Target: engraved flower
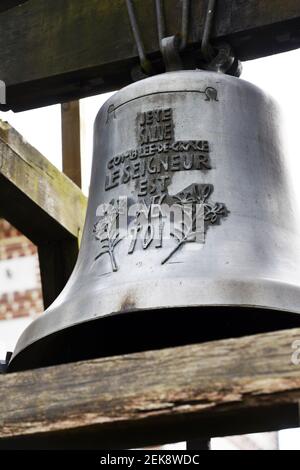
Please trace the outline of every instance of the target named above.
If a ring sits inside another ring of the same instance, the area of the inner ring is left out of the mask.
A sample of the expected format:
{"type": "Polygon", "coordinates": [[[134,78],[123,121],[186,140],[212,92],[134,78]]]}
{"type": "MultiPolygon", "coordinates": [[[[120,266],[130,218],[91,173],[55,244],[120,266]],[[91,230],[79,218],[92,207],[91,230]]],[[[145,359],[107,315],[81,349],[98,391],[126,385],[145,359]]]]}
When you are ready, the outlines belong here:
{"type": "Polygon", "coordinates": [[[120,214],[123,214],[125,209],[125,205],[124,201],[120,202],[121,201],[115,202],[113,199],[110,203],[102,206],[103,214],[93,227],[93,232],[95,235],[95,239],[99,242],[100,248],[99,252],[95,258],[95,261],[105,254],[108,254],[110,258],[112,269],[114,272],[118,270],[118,268],[115,257],[114,252],[115,247],[122,239],[117,225],[120,214]]]}
{"type": "Polygon", "coordinates": [[[166,263],[185,243],[196,241],[197,229],[197,219],[200,215],[204,219],[205,225],[214,224],[218,221],[221,216],[227,216],[227,210],[225,205],[221,203],[217,203],[209,202],[208,199],[213,191],[213,186],[209,184],[193,184],[174,196],[173,199],[178,207],[180,205],[185,216],[185,220],[180,222],[175,226],[172,234],[175,239],[177,244],[169,254],[162,262],[162,264],[166,263]],[[192,205],[192,209],[190,213],[186,212],[186,205],[188,204],[192,205]]]}

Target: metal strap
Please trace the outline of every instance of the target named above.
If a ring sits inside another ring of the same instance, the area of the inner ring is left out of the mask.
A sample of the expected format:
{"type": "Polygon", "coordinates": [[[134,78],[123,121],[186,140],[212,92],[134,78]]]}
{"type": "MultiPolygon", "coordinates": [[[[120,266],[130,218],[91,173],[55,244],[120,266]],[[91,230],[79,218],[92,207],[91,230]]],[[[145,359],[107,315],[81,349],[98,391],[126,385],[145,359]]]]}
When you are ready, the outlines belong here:
{"type": "MultiPolygon", "coordinates": [[[[188,38],[189,15],[190,9],[190,0],[181,0],[182,4],[182,14],[181,33],[179,37],[180,41],[179,49],[182,50],[186,47],[188,38]]],[[[165,16],[163,6],[163,0],[155,0],[156,10],[157,23],[158,33],[158,38],[161,49],[163,39],[166,37],[166,31],[165,16]]]]}
{"type": "Polygon", "coordinates": [[[181,34],[166,37],[166,30],[165,17],[163,7],[163,0],[155,0],[156,10],[158,34],[158,38],[161,52],[163,56],[166,71],[173,71],[182,69],[182,63],[180,58],[179,51],[182,51],[186,46],[188,38],[189,13],[190,9],[190,0],[182,0],[182,15],[181,34]]]}
{"type": "Polygon", "coordinates": [[[182,0],[182,20],[181,37],[181,41],[180,50],[182,50],[186,47],[188,39],[188,30],[189,22],[190,4],[190,0],[182,0]]]}
{"type": "MultiPolygon", "coordinates": [[[[182,69],[182,65],[179,52],[183,50],[186,46],[188,38],[189,12],[190,10],[190,0],[182,0],[182,17],[181,32],[180,36],[178,35],[166,37],[166,24],[163,6],[163,0],[155,0],[158,35],[158,39],[161,52],[163,56],[166,71],[172,71],[182,69]]],[[[126,0],[127,9],[133,34],[135,41],[142,71],[149,75],[152,74],[152,66],[146,55],[145,48],[139,28],[132,0],[126,0]]],[[[135,75],[138,79],[143,78],[143,73],[135,73],[135,75]]]]}
{"type": "MultiPolygon", "coordinates": [[[[156,14],[158,35],[158,39],[165,66],[165,71],[173,71],[183,69],[180,53],[187,46],[190,9],[190,0],[181,0],[182,4],[182,11],[181,34],[166,37],[166,25],[163,0],[155,0],[156,14]]],[[[241,72],[241,64],[235,57],[229,44],[223,44],[212,47],[210,40],[216,5],[216,0],[208,0],[208,6],[205,19],[201,49],[202,56],[205,62],[204,68],[214,71],[239,76],[241,72]]],[[[152,65],[146,55],[145,48],[139,28],[134,9],[133,0],[126,0],[127,9],[133,34],[135,41],[142,70],[137,71],[133,70],[135,79],[139,80],[153,73],[152,65]]]]}
{"type": "Polygon", "coordinates": [[[126,3],[132,30],[136,44],[141,66],[144,71],[149,75],[152,71],[152,67],[151,63],[147,58],[143,41],[140,32],[136,17],[132,0],[126,0],[126,3]]]}
{"type": "Polygon", "coordinates": [[[165,19],[163,7],[162,0],[155,0],[156,12],[157,24],[158,34],[158,38],[160,49],[161,51],[163,38],[167,37],[166,36],[165,25],[165,19]]]}
{"type": "Polygon", "coordinates": [[[208,0],[208,6],[204,25],[203,36],[201,46],[201,53],[203,58],[206,63],[205,68],[212,71],[233,75],[239,77],[242,71],[242,66],[240,61],[236,58],[230,45],[226,43],[219,44],[214,47],[211,45],[210,40],[216,6],[216,0],[208,0]]]}
{"type": "Polygon", "coordinates": [[[214,50],[210,43],[210,39],[213,22],[214,14],[215,12],[216,0],[209,0],[208,2],[208,6],[204,25],[203,38],[202,37],[201,51],[203,58],[208,62],[209,62],[213,59],[215,55],[214,50]]]}

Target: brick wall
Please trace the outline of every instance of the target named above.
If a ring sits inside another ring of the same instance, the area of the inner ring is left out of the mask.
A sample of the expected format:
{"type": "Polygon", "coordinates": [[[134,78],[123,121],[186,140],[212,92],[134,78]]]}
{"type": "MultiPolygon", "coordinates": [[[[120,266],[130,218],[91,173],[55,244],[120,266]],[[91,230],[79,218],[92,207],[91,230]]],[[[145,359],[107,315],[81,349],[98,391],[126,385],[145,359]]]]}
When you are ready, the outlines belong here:
{"type": "Polygon", "coordinates": [[[31,242],[5,220],[0,219],[0,277],[1,281],[0,290],[0,320],[11,319],[30,316],[35,316],[43,311],[43,307],[40,276],[37,249],[31,242]],[[27,280],[30,275],[30,281],[27,280]]]}

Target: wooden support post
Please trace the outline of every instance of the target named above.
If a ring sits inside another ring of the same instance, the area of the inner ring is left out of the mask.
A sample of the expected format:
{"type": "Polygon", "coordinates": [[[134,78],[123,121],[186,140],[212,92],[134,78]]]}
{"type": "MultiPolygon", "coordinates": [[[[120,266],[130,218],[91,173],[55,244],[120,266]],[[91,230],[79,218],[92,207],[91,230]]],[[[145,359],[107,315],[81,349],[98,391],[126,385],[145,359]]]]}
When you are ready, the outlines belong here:
{"type": "Polygon", "coordinates": [[[81,188],[81,151],[80,144],[81,146],[80,131],[80,102],[78,100],[61,104],[62,135],[62,145],[63,167],[63,171],[77,186],[81,188]]]}
{"type": "Polygon", "coordinates": [[[78,254],[78,240],[74,239],[65,239],[58,241],[47,241],[39,243],[38,250],[42,288],[44,307],[47,308],[59,295],[65,286],[74,268],[78,254]]]}
{"type": "Polygon", "coordinates": [[[295,359],[299,358],[293,346],[295,341],[300,339],[300,328],[278,332],[179,347],[92,360],[0,376],[0,449],[37,448],[89,449],[132,448],[181,440],[187,440],[194,444],[201,439],[219,436],[268,431],[299,426],[300,376],[300,366],[295,359]]]}

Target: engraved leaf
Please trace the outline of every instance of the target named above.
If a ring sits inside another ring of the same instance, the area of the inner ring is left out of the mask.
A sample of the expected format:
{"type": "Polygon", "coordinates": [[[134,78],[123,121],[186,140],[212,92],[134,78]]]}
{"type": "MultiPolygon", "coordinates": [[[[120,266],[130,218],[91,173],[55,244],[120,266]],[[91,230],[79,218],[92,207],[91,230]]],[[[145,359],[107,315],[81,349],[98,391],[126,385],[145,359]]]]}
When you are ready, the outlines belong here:
{"type": "Polygon", "coordinates": [[[202,230],[197,227],[197,221],[199,216],[202,217],[203,223],[215,224],[221,216],[227,215],[227,211],[225,205],[221,203],[209,203],[207,201],[213,190],[213,186],[209,184],[194,184],[172,197],[176,205],[181,207],[184,220],[176,225],[171,234],[176,240],[177,244],[171,252],[162,262],[162,264],[166,263],[182,245],[188,242],[196,242],[198,234],[201,235],[203,240],[205,232],[205,224],[202,230]],[[186,208],[187,204],[192,204],[192,211],[187,211],[186,208]]]}
{"type": "Polygon", "coordinates": [[[105,254],[109,254],[110,259],[113,272],[119,270],[114,256],[114,249],[121,240],[120,234],[117,228],[117,223],[120,215],[124,210],[124,205],[112,201],[112,203],[105,206],[104,208],[103,215],[99,221],[94,225],[93,232],[95,235],[95,239],[99,242],[100,250],[98,254],[95,258],[95,261],[105,254]]]}

